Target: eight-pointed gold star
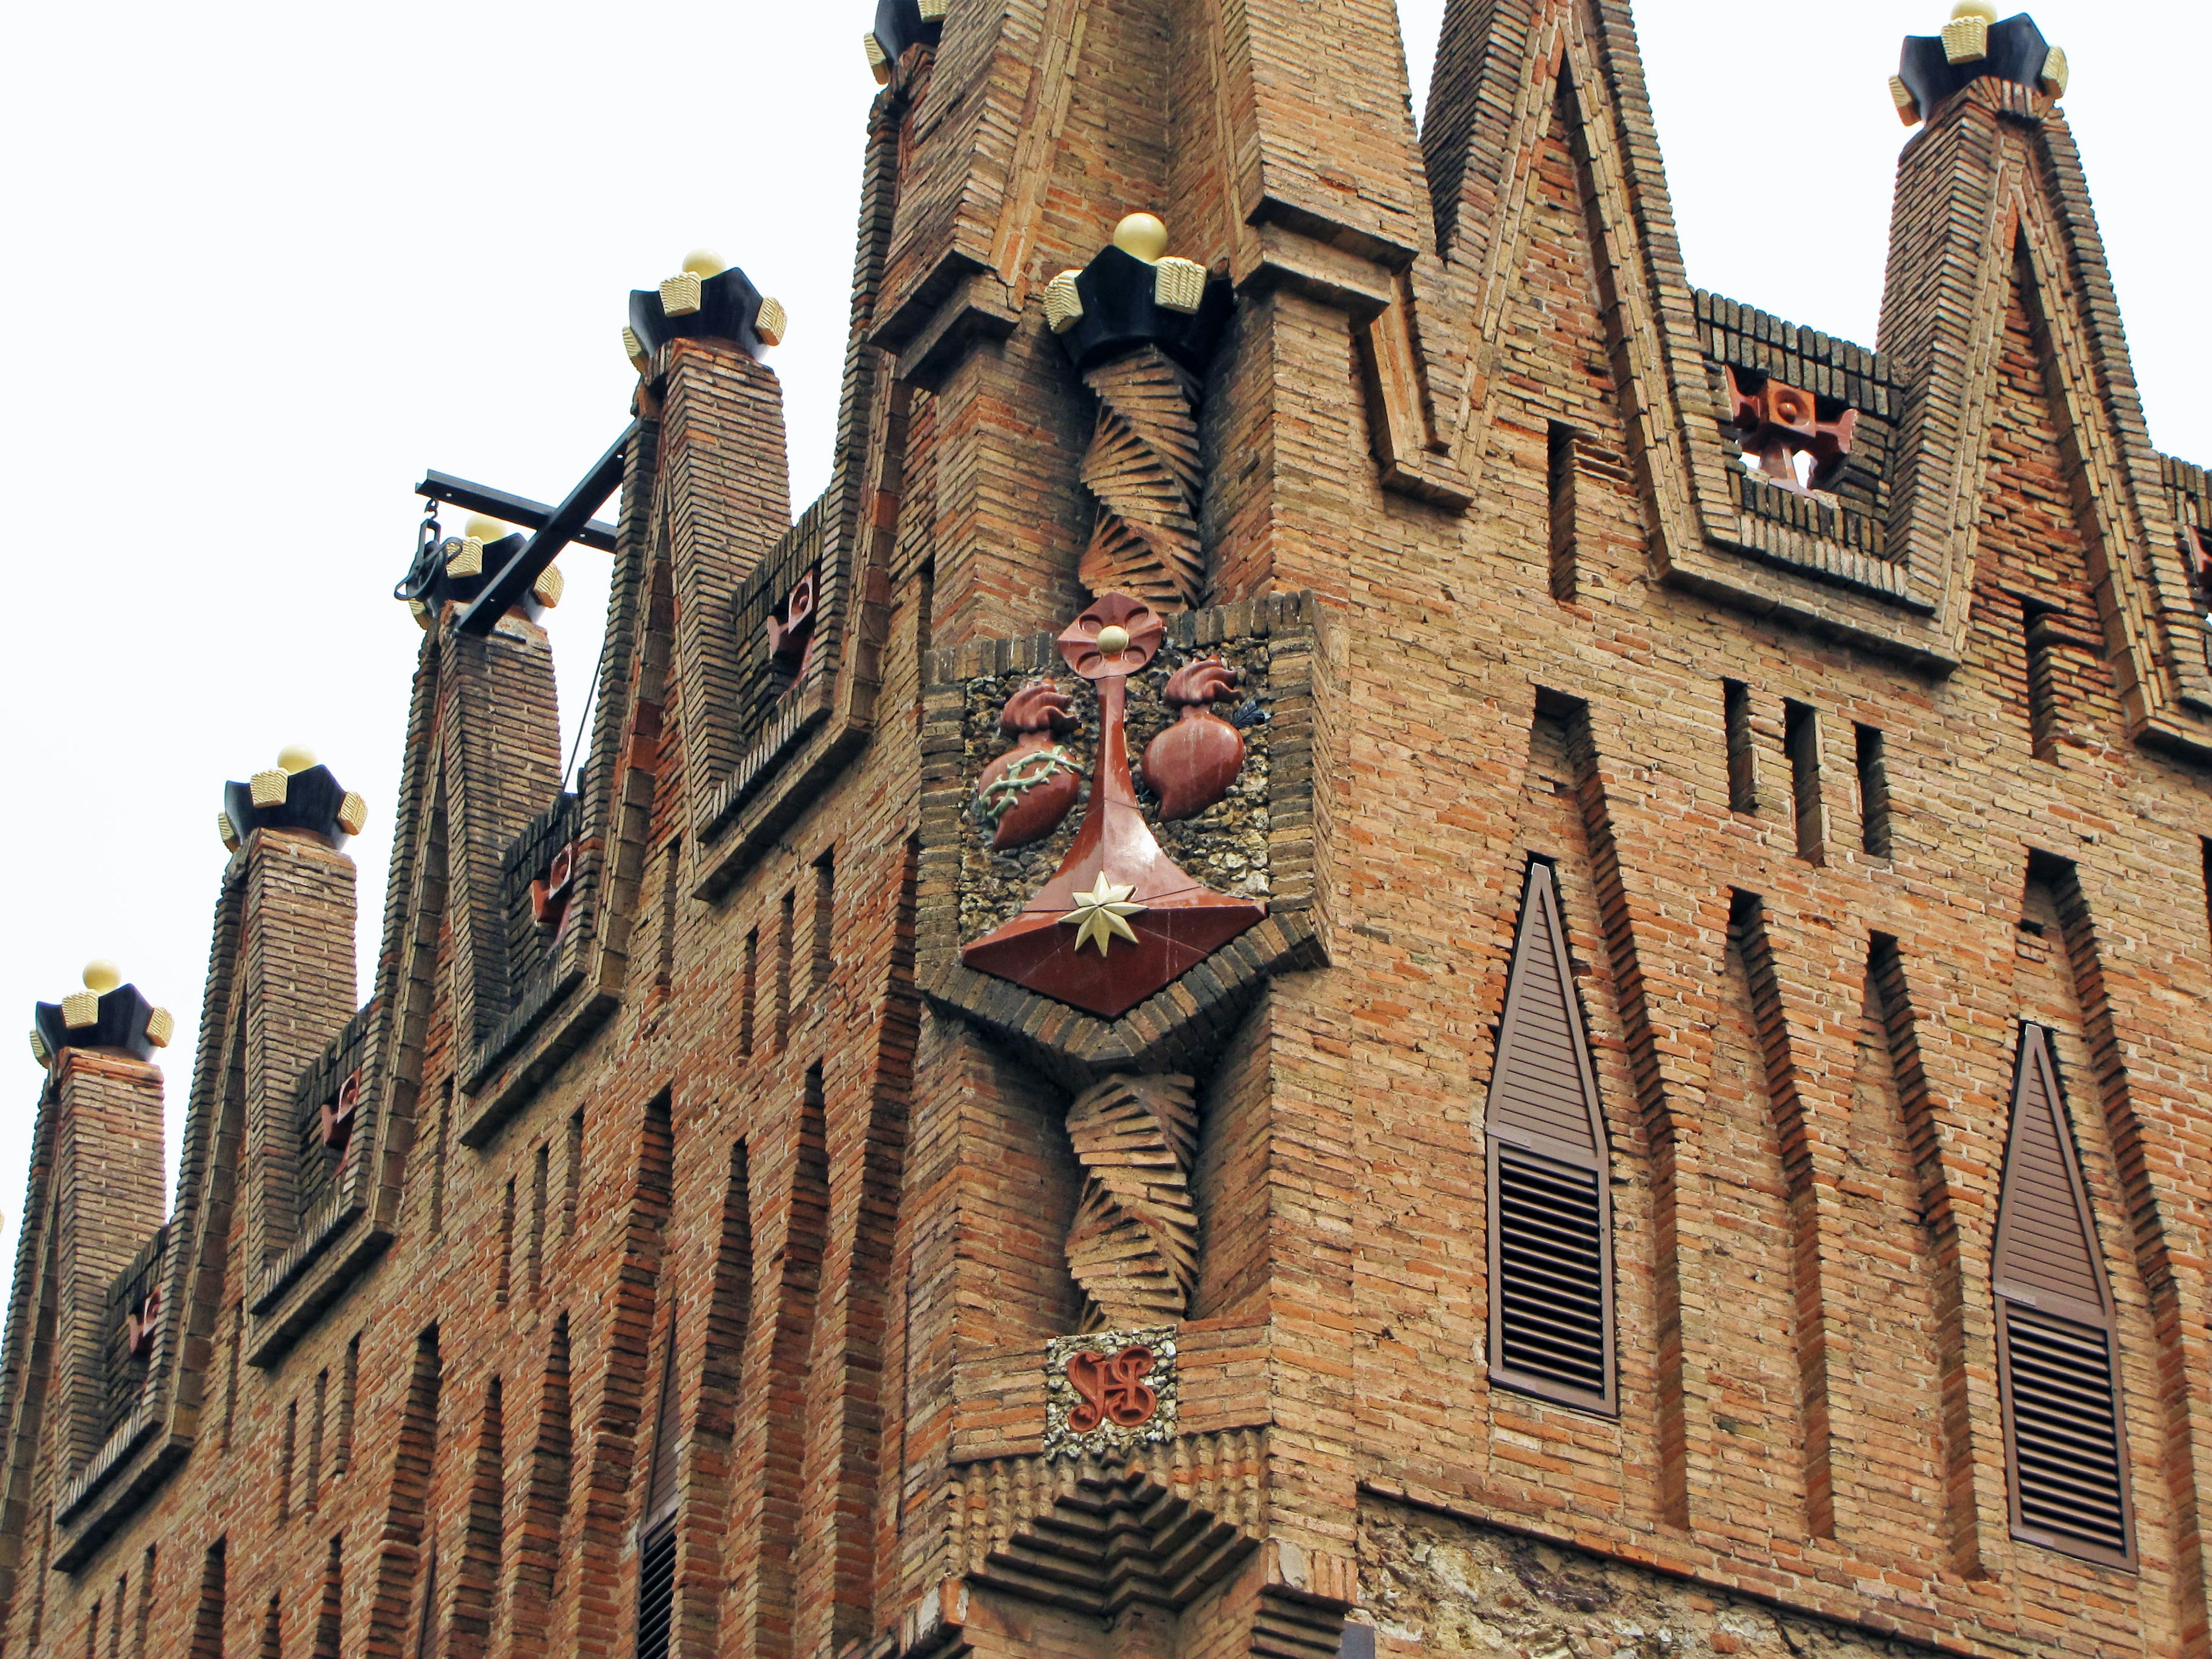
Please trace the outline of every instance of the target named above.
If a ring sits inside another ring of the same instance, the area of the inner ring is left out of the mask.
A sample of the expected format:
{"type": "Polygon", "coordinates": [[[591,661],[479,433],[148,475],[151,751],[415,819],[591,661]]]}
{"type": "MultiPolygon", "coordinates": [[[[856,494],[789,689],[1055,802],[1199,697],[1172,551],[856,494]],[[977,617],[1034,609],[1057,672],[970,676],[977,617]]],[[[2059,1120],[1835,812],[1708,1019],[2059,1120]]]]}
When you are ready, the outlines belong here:
{"type": "Polygon", "coordinates": [[[1062,918],[1063,922],[1078,927],[1077,952],[1087,943],[1095,942],[1102,957],[1108,953],[1110,941],[1115,936],[1138,944],[1138,937],[1125,918],[1145,913],[1146,906],[1128,902],[1134,890],[1133,885],[1110,884],[1102,871],[1091,891],[1076,893],[1077,908],[1062,918]]]}

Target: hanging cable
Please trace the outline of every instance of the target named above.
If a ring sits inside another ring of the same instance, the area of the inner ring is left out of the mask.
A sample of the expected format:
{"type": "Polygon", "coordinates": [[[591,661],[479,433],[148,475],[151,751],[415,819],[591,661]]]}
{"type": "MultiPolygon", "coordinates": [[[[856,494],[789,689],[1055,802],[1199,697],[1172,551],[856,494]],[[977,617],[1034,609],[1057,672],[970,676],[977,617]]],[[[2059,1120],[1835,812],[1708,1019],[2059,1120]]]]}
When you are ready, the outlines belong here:
{"type": "Polygon", "coordinates": [[[596,702],[606,656],[607,639],[604,636],[580,720],[561,781],[561,791],[568,790],[570,777],[574,770],[586,731],[588,727],[596,702]]]}

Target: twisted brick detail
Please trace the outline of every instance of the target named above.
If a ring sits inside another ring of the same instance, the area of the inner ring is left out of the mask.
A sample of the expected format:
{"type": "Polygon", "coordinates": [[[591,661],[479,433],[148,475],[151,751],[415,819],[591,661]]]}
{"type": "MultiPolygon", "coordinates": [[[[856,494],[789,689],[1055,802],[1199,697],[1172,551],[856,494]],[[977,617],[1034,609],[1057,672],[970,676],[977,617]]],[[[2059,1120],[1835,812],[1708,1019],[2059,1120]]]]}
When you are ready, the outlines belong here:
{"type": "Polygon", "coordinates": [[[1081,470],[1081,481],[1099,501],[1098,517],[1078,574],[1092,593],[1133,593],[1165,614],[1199,607],[1206,589],[1206,562],[1196,522],[1203,482],[1197,416],[1199,382],[1156,349],[1148,348],[1090,371],[1084,379],[1099,399],[1098,423],[1081,470]]]}
{"type": "Polygon", "coordinates": [[[1068,1109],[1067,1131],[1086,1176],[1066,1245],[1070,1271],[1085,1296],[1085,1329],[1135,1327],[1178,1320],[1185,1315],[1196,1279],[1196,1216],[1188,1182],[1197,1146],[1194,1080],[1182,1076],[1116,1076],[1085,1091],[1068,1109]]]}

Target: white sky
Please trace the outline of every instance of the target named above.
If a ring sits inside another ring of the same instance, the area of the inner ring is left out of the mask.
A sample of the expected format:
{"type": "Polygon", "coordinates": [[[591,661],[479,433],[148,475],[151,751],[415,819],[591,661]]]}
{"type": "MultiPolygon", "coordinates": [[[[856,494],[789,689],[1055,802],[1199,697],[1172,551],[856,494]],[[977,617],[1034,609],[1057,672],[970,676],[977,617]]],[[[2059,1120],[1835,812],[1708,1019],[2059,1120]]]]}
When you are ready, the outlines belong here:
{"type": "MultiPolygon", "coordinates": [[[[15,780],[0,835],[15,888],[0,997],[27,1031],[32,1003],[66,994],[88,957],[109,954],[180,1026],[167,1058],[171,1158],[180,1133],[222,851],[214,827],[222,782],[269,765],[283,743],[306,741],[373,805],[359,860],[364,994],[376,940],[416,629],[388,592],[410,561],[419,506],[409,489],[427,466],[556,500],[622,428],[633,377],[617,344],[629,289],[656,282],[695,244],[715,246],[789,307],[792,339],[775,356],[787,391],[797,504],[827,482],[870,79],[858,43],[874,0],[666,0],[641,13],[566,0],[393,0],[366,9],[245,1],[213,9],[115,0],[109,4],[12,8],[0,41],[0,150],[12,255],[0,264],[0,314],[10,316],[0,435],[15,459],[16,617],[0,659],[0,725],[15,780]]],[[[1637,14],[1691,278],[1801,322],[1873,344],[1899,126],[1885,87],[1903,34],[1940,26],[1944,0],[1641,0],[1637,14]]],[[[2212,20],[2196,4],[2041,0],[2035,15],[2075,67],[2069,110],[2084,151],[2156,442],[2212,462],[2201,117],[2212,20]]],[[[571,549],[568,601],[552,620],[566,731],[574,731],[604,617],[607,556],[571,549]]],[[[18,1109],[0,1113],[0,1192],[11,1260],[39,1073],[21,1037],[11,1051],[18,1109]]],[[[1419,109],[1443,0],[1401,0],[1419,109]]]]}

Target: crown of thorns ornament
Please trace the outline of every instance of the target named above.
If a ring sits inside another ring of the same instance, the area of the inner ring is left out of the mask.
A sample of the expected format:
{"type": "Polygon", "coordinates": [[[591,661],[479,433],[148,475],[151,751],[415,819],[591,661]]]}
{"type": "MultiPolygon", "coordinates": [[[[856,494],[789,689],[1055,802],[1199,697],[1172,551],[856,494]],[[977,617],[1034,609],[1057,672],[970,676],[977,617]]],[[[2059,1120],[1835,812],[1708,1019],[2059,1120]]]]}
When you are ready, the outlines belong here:
{"type": "MultiPolygon", "coordinates": [[[[1093,789],[1076,839],[1054,876],[1014,919],[963,949],[965,965],[1102,1017],[1115,1019],[1161,990],[1266,918],[1265,905],[1212,891],[1177,866],[1160,847],[1138,801],[1130,765],[1126,722],[1128,678],[1148,667],[1163,645],[1166,623],[1147,604],[1126,595],[1109,594],[1085,611],[1060,637],[1060,653],[1073,672],[1097,686],[1101,732],[1093,789]]],[[[1073,722],[1066,695],[1047,689],[1033,691],[1019,718],[1010,702],[1008,732],[1036,742],[1073,722]]],[[[1012,764],[986,771],[977,804],[1004,829],[1024,808],[1022,797],[999,808],[1012,764]]],[[[1067,802],[1033,840],[1048,834],[1073,805],[1073,781],[1054,767],[1049,781],[1066,788],[1067,802]]],[[[1037,765],[1018,750],[1014,765],[1037,765]]]]}

